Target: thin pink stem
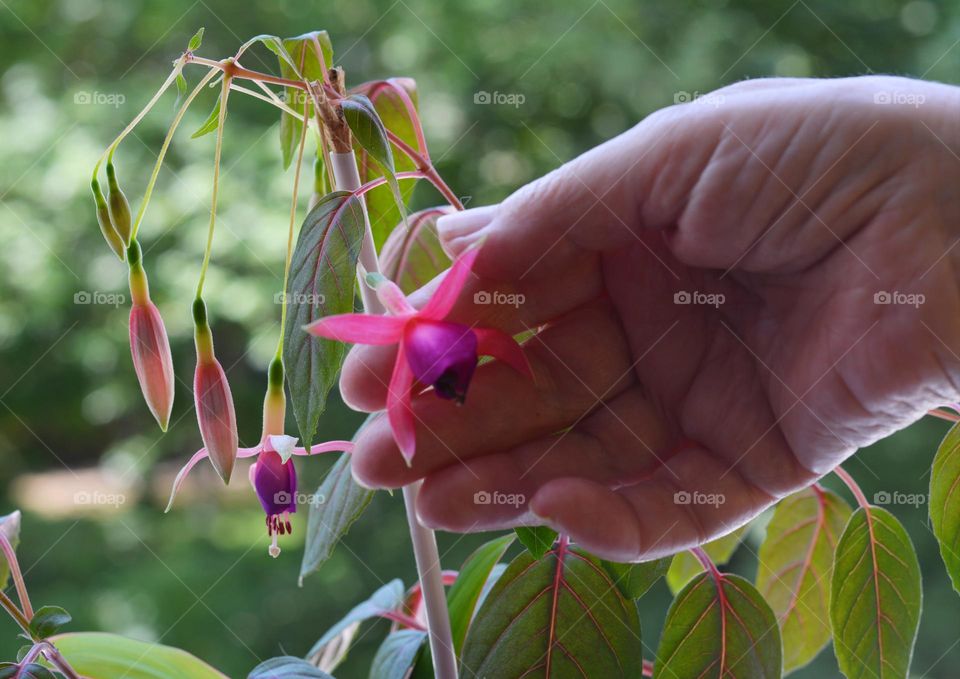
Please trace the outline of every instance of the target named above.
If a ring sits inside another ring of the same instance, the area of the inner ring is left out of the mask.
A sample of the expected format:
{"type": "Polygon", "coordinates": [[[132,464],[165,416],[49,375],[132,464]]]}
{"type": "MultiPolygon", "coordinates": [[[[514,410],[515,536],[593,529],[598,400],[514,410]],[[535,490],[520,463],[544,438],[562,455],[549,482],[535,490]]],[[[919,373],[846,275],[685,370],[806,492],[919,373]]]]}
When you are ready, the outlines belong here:
{"type": "Polygon", "coordinates": [[[0,530],[0,546],[8,563],[11,577],[13,578],[21,605],[25,616],[29,619],[33,618],[34,613],[14,548],[5,534],[0,530]]]}
{"type": "Polygon", "coordinates": [[[420,154],[388,128],[387,133],[388,138],[395,147],[409,157],[423,174],[423,178],[428,179],[450,204],[458,210],[464,210],[463,204],[452,190],[443,180],[428,157],[420,154]]]}
{"type": "Polygon", "coordinates": [[[642,662],[642,676],[647,677],[653,677],[654,669],[654,665],[651,661],[644,659],[642,662]]]}
{"type": "Polygon", "coordinates": [[[694,547],[689,550],[692,555],[700,562],[704,569],[716,579],[722,578],[721,574],[712,560],[706,552],[700,547],[694,547]]]}
{"type": "Polygon", "coordinates": [[[32,636],[29,627],[29,621],[9,596],[8,596],[0,589],[0,606],[8,613],[27,635],[32,636]]]}
{"type": "Polygon", "coordinates": [[[928,411],[927,414],[947,421],[954,422],[960,422],[960,415],[943,410],[938,408],[928,411]]]}
{"type": "Polygon", "coordinates": [[[423,128],[415,107],[407,91],[392,78],[385,80],[386,85],[390,87],[398,96],[406,109],[415,133],[419,150],[424,157],[429,160],[429,153],[424,134],[423,128]]]}
{"type": "Polygon", "coordinates": [[[845,484],[855,496],[860,507],[865,509],[869,509],[870,505],[864,493],[851,475],[838,465],[833,471],[845,484]]]}
{"type": "Polygon", "coordinates": [[[422,623],[412,616],[396,611],[383,611],[378,614],[378,616],[392,621],[410,628],[416,629],[422,631],[428,631],[422,623]]]}
{"type": "Polygon", "coordinates": [[[68,679],[81,679],[80,676],[54,646],[50,644],[45,644],[49,647],[45,650],[45,654],[51,663],[68,679]]]}

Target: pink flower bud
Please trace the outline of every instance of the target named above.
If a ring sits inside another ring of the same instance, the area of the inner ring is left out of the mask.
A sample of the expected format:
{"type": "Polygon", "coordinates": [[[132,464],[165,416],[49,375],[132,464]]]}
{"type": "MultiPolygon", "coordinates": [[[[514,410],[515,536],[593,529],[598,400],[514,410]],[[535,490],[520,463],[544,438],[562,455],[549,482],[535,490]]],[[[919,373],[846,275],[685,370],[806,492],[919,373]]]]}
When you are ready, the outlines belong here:
{"type": "Polygon", "coordinates": [[[141,303],[134,302],[130,311],[129,329],[131,352],[136,374],[143,394],[149,408],[162,430],[166,432],[174,398],[174,376],[170,345],[160,313],[154,304],[148,299],[141,303]]]}
{"type": "Polygon", "coordinates": [[[236,418],[231,391],[224,371],[220,363],[212,356],[199,358],[195,374],[194,385],[195,405],[201,434],[206,450],[215,469],[225,483],[229,481],[238,452],[238,438],[236,418]]]}

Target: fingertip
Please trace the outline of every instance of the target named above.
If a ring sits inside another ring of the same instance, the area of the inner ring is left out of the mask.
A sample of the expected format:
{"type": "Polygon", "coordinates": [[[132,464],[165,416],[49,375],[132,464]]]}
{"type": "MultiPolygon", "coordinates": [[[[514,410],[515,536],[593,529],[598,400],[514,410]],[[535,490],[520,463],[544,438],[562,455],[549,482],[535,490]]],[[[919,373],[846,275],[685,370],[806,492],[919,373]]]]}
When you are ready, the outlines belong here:
{"type": "Polygon", "coordinates": [[[639,526],[636,514],[628,501],[602,484],[579,478],[563,478],[546,483],[532,498],[529,506],[532,513],[544,523],[592,553],[601,557],[617,561],[634,561],[643,554],[639,526]]]}
{"type": "Polygon", "coordinates": [[[359,485],[369,489],[399,488],[409,482],[410,471],[394,441],[387,418],[379,417],[367,425],[357,438],[352,455],[352,471],[354,479],[359,485]]]}
{"type": "Polygon", "coordinates": [[[395,355],[395,347],[373,347],[355,346],[349,352],[344,362],[339,382],[341,398],[353,410],[364,412],[375,412],[385,408],[387,389],[392,365],[395,355]]]}

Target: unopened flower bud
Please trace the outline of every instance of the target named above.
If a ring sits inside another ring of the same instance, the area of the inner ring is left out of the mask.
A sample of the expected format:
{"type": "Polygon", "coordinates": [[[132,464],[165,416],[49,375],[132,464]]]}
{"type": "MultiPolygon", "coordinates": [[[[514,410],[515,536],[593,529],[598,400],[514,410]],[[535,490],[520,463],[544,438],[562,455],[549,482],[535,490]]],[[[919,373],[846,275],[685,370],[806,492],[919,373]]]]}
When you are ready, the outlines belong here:
{"type": "Polygon", "coordinates": [[[238,452],[238,437],[235,411],[231,391],[223,368],[214,355],[212,337],[202,300],[198,299],[194,302],[195,338],[197,350],[197,364],[194,381],[194,393],[197,416],[202,439],[212,464],[225,483],[229,482],[238,452]]]}
{"type": "Polygon", "coordinates": [[[124,193],[119,187],[114,166],[111,160],[107,162],[108,191],[108,203],[110,216],[115,230],[125,246],[129,245],[131,236],[131,213],[128,201],[124,193]]]}
{"type": "Polygon", "coordinates": [[[134,241],[128,249],[128,261],[130,268],[130,284],[132,303],[129,326],[131,352],[136,374],[143,394],[149,408],[163,431],[167,429],[174,397],[174,376],[171,352],[168,338],[162,318],[157,308],[150,299],[147,278],[142,265],[139,245],[134,241]]]}
{"type": "Polygon", "coordinates": [[[102,234],[107,243],[121,261],[123,261],[125,248],[123,240],[118,233],[112,221],[107,203],[101,189],[98,181],[94,179],[91,184],[95,199],[96,205],[98,223],[102,234]]]}

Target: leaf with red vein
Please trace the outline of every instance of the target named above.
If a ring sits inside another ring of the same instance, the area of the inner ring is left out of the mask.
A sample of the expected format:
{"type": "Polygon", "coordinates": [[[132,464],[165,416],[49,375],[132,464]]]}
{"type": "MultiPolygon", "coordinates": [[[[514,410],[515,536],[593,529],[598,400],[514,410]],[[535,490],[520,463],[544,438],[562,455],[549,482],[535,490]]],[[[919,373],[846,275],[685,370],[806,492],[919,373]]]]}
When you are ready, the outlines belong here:
{"type": "Polygon", "coordinates": [[[930,515],[933,532],[937,538],[944,563],[953,583],[954,589],[960,593],[960,425],[954,425],[950,430],[939,447],[932,466],[930,492],[930,515]]]}
{"type": "Polygon", "coordinates": [[[849,678],[900,679],[907,676],[920,617],[922,595],[920,570],[915,550],[906,531],[896,518],[886,510],[876,507],[858,509],[850,519],[840,539],[835,558],[831,589],[830,615],[834,638],[834,648],[841,671],[849,678]]]}
{"type": "Polygon", "coordinates": [[[786,498],[779,503],[767,528],[766,536],[759,550],[759,564],[756,582],[758,589],[772,608],[780,624],[784,650],[784,671],[789,672],[809,663],[831,639],[829,616],[829,594],[834,555],[840,536],[852,512],[848,504],[832,492],[812,486],[786,498]]]}
{"type": "Polygon", "coordinates": [[[461,675],[465,677],[495,677],[499,679],[517,679],[521,677],[552,679],[571,677],[635,678],[641,676],[642,664],[639,620],[634,604],[623,597],[607,572],[595,558],[561,541],[538,561],[526,550],[514,559],[487,597],[469,629],[461,658],[461,675]]]}
{"type": "Polygon", "coordinates": [[[775,615],[758,591],[746,580],[736,575],[715,572],[701,574],[688,583],[676,597],[667,615],[654,669],[654,679],[772,679],[781,677],[781,639],[775,615]]]}
{"type": "Polygon", "coordinates": [[[361,203],[352,193],[335,191],[322,198],[307,216],[301,228],[292,259],[289,284],[282,301],[287,305],[283,353],[293,409],[304,446],[311,445],[318,420],[325,407],[327,394],[336,381],[343,359],[345,349],[343,343],[312,337],[302,327],[324,316],[353,312],[356,268],[365,226],[361,203]]]}

